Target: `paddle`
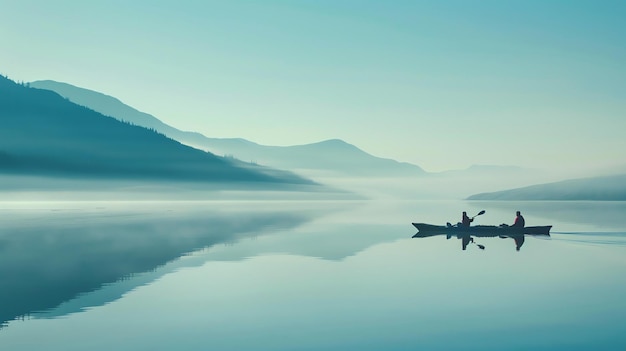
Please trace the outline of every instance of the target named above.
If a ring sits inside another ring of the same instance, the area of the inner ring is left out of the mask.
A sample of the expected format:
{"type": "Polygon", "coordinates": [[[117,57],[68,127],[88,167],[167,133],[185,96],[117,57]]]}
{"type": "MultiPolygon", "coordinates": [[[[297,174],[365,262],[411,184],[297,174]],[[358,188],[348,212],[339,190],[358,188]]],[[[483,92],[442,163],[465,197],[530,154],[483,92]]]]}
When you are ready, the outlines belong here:
{"type": "Polygon", "coordinates": [[[481,210],[478,214],[472,217],[473,220],[474,218],[481,215],[485,213],[485,210],[481,210]]]}
{"type": "Polygon", "coordinates": [[[474,240],[474,238],[470,238],[470,242],[475,244],[476,245],[482,250],[486,249],[485,248],[485,246],[477,243],[474,240]]]}
{"type": "MultiPolygon", "coordinates": [[[[485,210],[481,210],[478,214],[472,217],[472,220],[476,217],[481,215],[485,213],[485,210]]],[[[485,246],[474,242],[479,248],[479,249],[484,250],[485,248],[485,246]]]]}

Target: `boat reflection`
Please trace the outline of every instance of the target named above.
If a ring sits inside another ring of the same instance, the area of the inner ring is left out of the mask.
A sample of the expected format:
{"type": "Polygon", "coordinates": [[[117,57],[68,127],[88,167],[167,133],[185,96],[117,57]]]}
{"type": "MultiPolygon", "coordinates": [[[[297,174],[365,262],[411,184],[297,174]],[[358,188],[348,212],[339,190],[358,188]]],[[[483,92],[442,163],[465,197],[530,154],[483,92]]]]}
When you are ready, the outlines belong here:
{"type": "MultiPolygon", "coordinates": [[[[516,251],[519,251],[524,244],[526,235],[548,237],[550,237],[549,230],[552,226],[538,227],[530,227],[526,232],[523,228],[517,231],[507,230],[502,230],[506,228],[492,227],[494,230],[487,230],[486,226],[476,227],[479,230],[471,230],[475,228],[471,227],[466,230],[431,230],[421,231],[413,235],[412,238],[424,238],[436,236],[445,236],[447,240],[454,237],[461,240],[462,246],[462,250],[466,250],[469,245],[472,244],[476,245],[479,249],[484,250],[485,246],[477,242],[476,243],[476,238],[489,238],[512,239],[515,245],[516,251]],[[548,228],[546,229],[538,230],[537,228],[548,228]]],[[[413,224],[417,227],[419,225],[413,224]]]]}

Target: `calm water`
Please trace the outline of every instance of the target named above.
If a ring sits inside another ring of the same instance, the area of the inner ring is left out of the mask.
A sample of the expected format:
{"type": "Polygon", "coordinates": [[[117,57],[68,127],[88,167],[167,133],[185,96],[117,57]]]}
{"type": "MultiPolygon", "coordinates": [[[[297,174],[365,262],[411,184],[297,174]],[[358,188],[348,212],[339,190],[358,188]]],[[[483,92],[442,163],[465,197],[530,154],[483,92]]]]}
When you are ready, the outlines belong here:
{"type": "Polygon", "coordinates": [[[204,202],[132,202],[0,203],[0,350],[502,350],[626,350],[626,203],[559,202],[541,203],[366,201],[308,202],[286,201],[212,201],[204,202]],[[410,222],[441,224],[458,221],[464,209],[471,215],[485,208],[486,212],[474,224],[511,223],[518,208],[525,214],[527,225],[553,225],[551,238],[527,237],[519,252],[512,239],[478,238],[485,251],[472,244],[463,252],[460,239],[440,237],[410,239],[416,231],[410,222]]]}

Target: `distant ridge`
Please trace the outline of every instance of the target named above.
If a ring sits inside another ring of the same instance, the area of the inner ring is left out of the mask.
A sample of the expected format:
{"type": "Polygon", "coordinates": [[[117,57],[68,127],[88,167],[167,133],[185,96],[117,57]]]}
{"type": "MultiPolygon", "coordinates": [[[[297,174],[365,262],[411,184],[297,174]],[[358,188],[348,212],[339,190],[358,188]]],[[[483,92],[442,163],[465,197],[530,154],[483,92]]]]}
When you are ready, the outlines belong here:
{"type": "Polygon", "coordinates": [[[311,184],[312,182],[290,173],[230,160],[182,144],[152,130],[119,121],[73,103],[51,91],[33,88],[18,84],[4,77],[0,77],[0,173],[13,174],[108,179],[149,179],[175,181],[218,182],[234,182],[311,184]]]}
{"type": "Polygon", "coordinates": [[[320,171],[360,177],[375,176],[419,176],[427,173],[418,166],[393,160],[373,156],[350,144],[338,139],[328,140],[310,144],[291,146],[270,146],[262,145],[240,138],[209,138],[199,133],[182,131],[165,124],[153,116],[139,111],[122,103],[117,99],[97,92],[63,83],[47,80],[30,82],[33,87],[52,90],[74,102],[119,120],[128,121],[135,124],[153,129],[185,144],[217,154],[231,156],[247,162],[252,162],[273,167],[298,171],[320,171]]]}
{"type": "Polygon", "coordinates": [[[389,159],[381,158],[370,155],[359,148],[340,139],[332,139],[309,144],[289,146],[269,146],[256,144],[242,139],[210,139],[203,142],[206,147],[210,145],[210,149],[227,154],[232,153],[238,158],[287,169],[303,171],[313,171],[318,170],[353,176],[420,176],[426,174],[420,167],[408,163],[404,163],[389,159]]]}
{"type": "Polygon", "coordinates": [[[498,165],[478,164],[474,164],[464,169],[448,170],[440,172],[434,173],[435,174],[445,176],[454,176],[458,175],[467,176],[476,176],[491,175],[496,174],[500,176],[511,174],[521,174],[526,173],[534,171],[529,169],[528,169],[517,166],[507,165],[498,165]]]}
{"type": "Polygon", "coordinates": [[[106,116],[110,116],[119,120],[129,122],[144,127],[156,130],[167,135],[169,134],[163,131],[176,130],[168,126],[153,116],[149,114],[139,111],[123,103],[114,97],[86,89],[79,88],[69,84],[50,80],[42,80],[28,83],[29,87],[54,91],[58,94],[76,104],[87,107],[106,116]],[[128,118],[119,118],[119,116],[125,116],[128,118]]]}
{"type": "Polygon", "coordinates": [[[575,179],[551,183],[542,184],[501,191],[477,194],[468,197],[467,200],[504,200],[508,201],[519,200],[576,200],[583,201],[587,200],[592,201],[626,201],[626,174],[620,175],[575,179]]]}

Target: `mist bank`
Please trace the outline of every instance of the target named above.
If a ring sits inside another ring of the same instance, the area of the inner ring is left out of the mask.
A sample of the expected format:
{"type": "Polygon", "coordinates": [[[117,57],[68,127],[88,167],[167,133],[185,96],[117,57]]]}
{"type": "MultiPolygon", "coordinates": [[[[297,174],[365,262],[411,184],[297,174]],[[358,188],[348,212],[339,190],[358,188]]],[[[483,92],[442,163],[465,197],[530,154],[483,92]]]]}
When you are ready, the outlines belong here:
{"type": "Polygon", "coordinates": [[[226,200],[254,200],[265,201],[288,200],[347,200],[362,199],[362,196],[342,189],[318,185],[273,183],[260,185],[255,182],[191,182],[125,179],[93,179],[77,177],[49,177],[30,175],[12,175],[0,174],[0,195],[3,201],[135,201],[140,200],[163,201],[226,200]]]}
{"type": "Polygon", "coordinates": [[[592,201],[626,201],[626,174],[601,177],[595,177],[567,180],[512,189],[493,192],[475,194],[468,197],[467,200],[500,200],[504,201],[523,200],[577,200],[581,201],[585,200],[592,201]]]}

